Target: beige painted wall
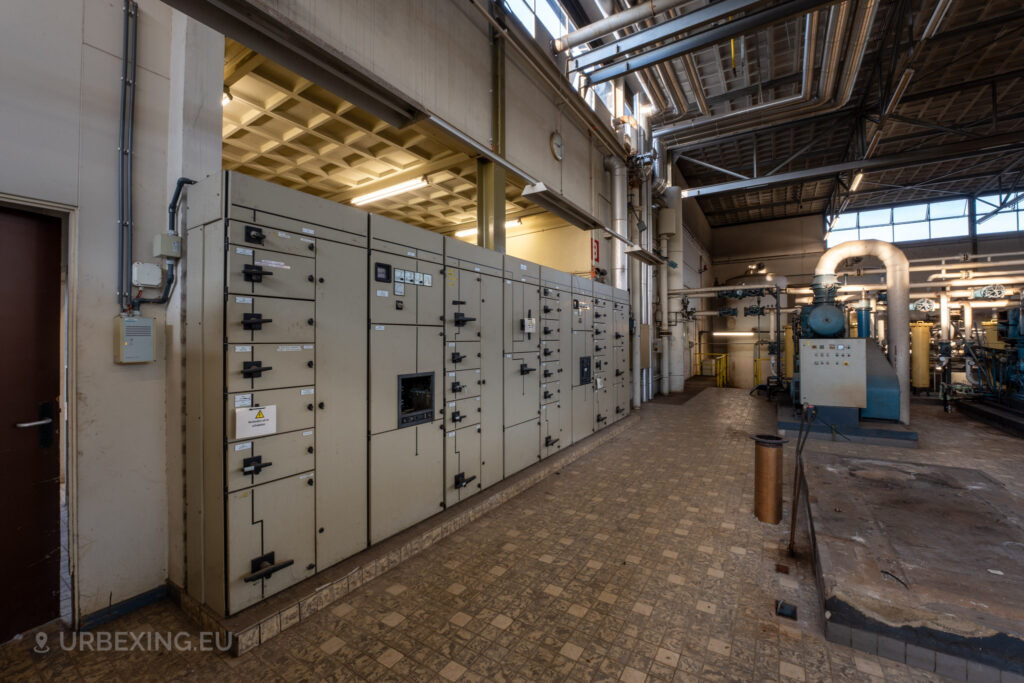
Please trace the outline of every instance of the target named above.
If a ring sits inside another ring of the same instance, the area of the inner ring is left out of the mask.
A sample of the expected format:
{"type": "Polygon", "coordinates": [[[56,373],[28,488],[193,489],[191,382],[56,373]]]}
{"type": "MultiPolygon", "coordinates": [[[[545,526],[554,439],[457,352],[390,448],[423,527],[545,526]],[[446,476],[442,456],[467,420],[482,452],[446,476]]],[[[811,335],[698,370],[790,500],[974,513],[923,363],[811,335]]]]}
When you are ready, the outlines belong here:
{"type": "MultiPolygon", "coordinates": [[[[70,499],[78,529],[76,578],[81,612],[86,614],[164,583],[167,570],[167,519],[165,371],[162,346],[155,364],[122,367],[112,362],[111,340],[115,303],[117,153],[122,11],[121,1],[13,0],[5,6],[6,19],[0,26],[0,192],[77,206],[77,282],[72,283],[77,316],[73,323],[79,344],[73,350],[78,450],[70,454],[77,472],[70,499]]],[[[141,1],[135,164],[135,210],[137,255],[144,255],[154,234],[166,226],[167,143],[171,10],[157,1],[141,1]]],[[[164,329],[164,311],[156,307],[145,310],[164,329]]]]}
{"type": "Polygon", "coordinates": [[[570,273],[589,276],[591,268],[591,261],[589,257],[591,244],[591,231],[584,231],[572,226],[564,226],[519,234],[509,235],[506,239],[506,251],[510,255],[570,273]]]}

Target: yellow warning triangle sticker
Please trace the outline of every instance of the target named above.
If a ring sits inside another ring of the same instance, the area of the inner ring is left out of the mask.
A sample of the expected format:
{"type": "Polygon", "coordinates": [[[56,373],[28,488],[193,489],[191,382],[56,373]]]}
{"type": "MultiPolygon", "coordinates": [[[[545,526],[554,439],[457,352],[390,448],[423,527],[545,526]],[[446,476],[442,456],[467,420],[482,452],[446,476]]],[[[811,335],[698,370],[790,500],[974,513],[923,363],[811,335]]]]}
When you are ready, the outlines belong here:
{"type": "Polygon", "coordinates": [[[263,412],[260,410],[255,417],[256,417],[256,419],[264,418],[263,412]]]}

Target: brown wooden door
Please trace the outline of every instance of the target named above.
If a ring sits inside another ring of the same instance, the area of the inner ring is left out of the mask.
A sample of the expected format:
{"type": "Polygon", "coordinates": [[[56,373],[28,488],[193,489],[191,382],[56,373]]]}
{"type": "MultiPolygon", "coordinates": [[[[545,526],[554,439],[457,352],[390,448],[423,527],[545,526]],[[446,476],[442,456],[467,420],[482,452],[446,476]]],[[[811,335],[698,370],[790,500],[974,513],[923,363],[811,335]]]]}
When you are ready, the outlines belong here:
{"type": "Polygon", "coordinates": [[[0,270],[0,320],[4,321],[0,341],[0,465],[0,586],[0,642],[60,616],[60,531],[58,406],[60,369],[61,261],[62,231],[60,219],[0,207],[0,254],[4,254],[4,265],[0,270]],[[33,422],[44,422],[37,426],[23,426],[33,422]]]}

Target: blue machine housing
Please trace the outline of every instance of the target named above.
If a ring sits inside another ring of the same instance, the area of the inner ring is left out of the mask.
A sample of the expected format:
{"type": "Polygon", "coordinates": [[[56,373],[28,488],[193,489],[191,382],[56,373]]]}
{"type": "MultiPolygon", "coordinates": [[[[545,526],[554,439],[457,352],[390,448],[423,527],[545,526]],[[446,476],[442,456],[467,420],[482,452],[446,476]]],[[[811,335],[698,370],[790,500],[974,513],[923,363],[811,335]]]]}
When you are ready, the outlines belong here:
{"type": "Polygon", "coordinates": [[[866,343],[866,381],[867,407],[860,409],[860,418],[865,419],[876,419],[898,421],[900,416],[900,394],[898,380],[894,369],[877,343],[870,341],[866,343]]]}

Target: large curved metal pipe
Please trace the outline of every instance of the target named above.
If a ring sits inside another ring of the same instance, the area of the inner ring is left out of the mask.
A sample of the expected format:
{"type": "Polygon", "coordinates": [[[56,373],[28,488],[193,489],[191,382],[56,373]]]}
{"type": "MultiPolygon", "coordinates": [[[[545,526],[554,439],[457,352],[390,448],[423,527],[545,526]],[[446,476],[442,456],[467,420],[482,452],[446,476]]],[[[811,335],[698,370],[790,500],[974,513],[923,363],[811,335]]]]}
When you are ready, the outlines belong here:
{"type": "Polygon", "coordinates": [[[648,0],[629,9],[611,15],[571,32],[552,41],[552,48],[555,53],[562,52],[571,48],[596,39],[648,18],[653,17],[677,6],[684,4],[687,0],[648,0]]]}
{"type": "Polygon", "coordinates": [[[888,242],[877,240],[859,240],[839,244],[827,250],[820,258],[815,268],[815,282],[836,284],[836,274],[839,264],[847,258],[863,256],[873,256],[881,260],[886,268],[886,282],[888,294],[888,306],[887,337],[889,357],[897,376],[900,392],[900,423],[909,424],[910,383],[909,314],[909,263],[903,251],[888,242]]]}

